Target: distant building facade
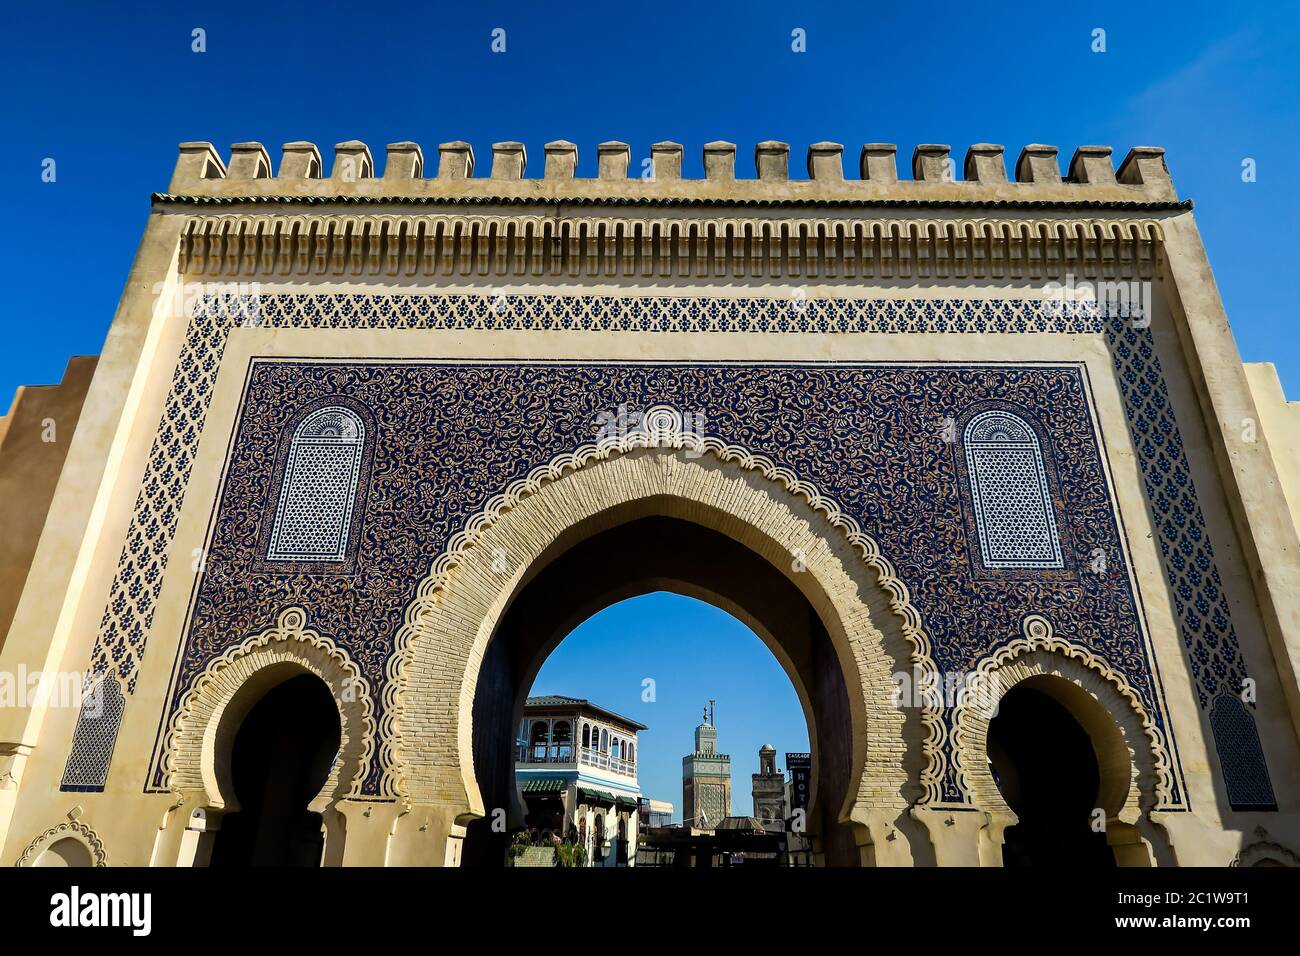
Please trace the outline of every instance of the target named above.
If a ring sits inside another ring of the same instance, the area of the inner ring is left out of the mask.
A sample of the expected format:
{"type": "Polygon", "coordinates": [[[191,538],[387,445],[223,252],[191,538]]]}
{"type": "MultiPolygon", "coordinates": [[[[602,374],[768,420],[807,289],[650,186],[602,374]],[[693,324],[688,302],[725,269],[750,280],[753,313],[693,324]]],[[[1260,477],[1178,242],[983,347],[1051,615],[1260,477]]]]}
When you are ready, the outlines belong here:
{"type": "Polygon", "coordinates": [[[764,830],[770,831],[784,829],[786,818],[788,814],[785,776],[776,767],[776,749],[770,744],[765,744],[759,751],[760,772],[752,775],[753,816],[760,822],[764,830]]]}
{"type": "Polygon", "coordinates": [[[683,821],[685,825],[710,830],[731,814],[731,756],[717,752],[717,734],[711,701],[702,723],[695,728],[693,753],[683,758],[683,821]]]}
{"type": "Polygon", "coordinates": [[[515,779],[527,810],[526,827],[540,841],[551,835],[585,846],[587,866],[622,866],[635,860],[641,798],[637,774],[637,736],[645,725],[581,699],[554,695],[528,698],[517,733],[515,779]]]}
{"type": "Polygon", "coordinates": [[[641,824],[643,828],[656,827],[669,827],[673,825],[674,806],[671,802],[652,799],[643,799],[641,805],[641,824]]]}

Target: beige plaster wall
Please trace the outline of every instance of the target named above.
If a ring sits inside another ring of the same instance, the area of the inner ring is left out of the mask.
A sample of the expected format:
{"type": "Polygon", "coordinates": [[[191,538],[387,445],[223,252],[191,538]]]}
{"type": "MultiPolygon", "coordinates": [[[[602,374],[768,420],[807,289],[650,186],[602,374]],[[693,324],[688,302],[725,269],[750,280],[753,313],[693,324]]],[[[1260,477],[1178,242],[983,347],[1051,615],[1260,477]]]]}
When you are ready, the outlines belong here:
{"type": "Polygon", "coordinates": [[[1275,366],[1271,362],[1245,363],[1245,370],[1260,418],[1260,426],[1267,437],[1268,443],[1293,519],[1300,526],[1300,402],[1287,400],[1275,366]]]}
{"type": "Polygon", "coordinates": [[[18,389],[8,414],[0,419],[0,528],[4,529],[0,537],[0,649],[4,641],[21,595],[75,430],[97,361],[95,356],[81,356],[70,359],[60,384],[48,386],[25,386],[18,389]]]}

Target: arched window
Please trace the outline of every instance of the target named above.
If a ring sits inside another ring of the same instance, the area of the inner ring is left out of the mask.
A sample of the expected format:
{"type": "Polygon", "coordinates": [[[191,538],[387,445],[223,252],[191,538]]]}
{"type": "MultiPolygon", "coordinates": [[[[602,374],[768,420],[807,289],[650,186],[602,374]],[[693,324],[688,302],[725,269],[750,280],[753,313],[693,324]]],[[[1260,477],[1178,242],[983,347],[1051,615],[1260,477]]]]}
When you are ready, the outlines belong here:
{"type": "Polygon", "coordinates": [[[546,721],[537,721],[533,724],[530,736],[530,743],[533,760],[545,760],[549,741],[549,727],[546,721]]]}
{"type": "Polygon", "coordinates": [[[608,752],[609,748],[609,736],[607,730],[602,729],[600,733],[600,748],[601,752],[608,752]]]}
{"type": "Polygon", "coordinates": [[[560,760],[565,761],[572,759],[572,727],[570,721],[559,721],[554,724],[552,736],[555,751],[554,755],[560,760]]]}
{"type": "Polygon", "coordinates": [[[630,743],[628,747],[628,761],[635,762],[635,743],[630,743]]]}
{"type": "Polygon", "coordinates": [[[982,561],[986,568],[1060,568],[1065,567],[1042,453],[1036,433],[1021,419],[1005,411],[987,411],[973,417],[964,430],[964,448],[982,561]]]}
{"type": "Polygon", "coordinates": [[[331,406],[314,411],[297,426],[290,444],[267,555],[267,561],[344,561],[347,556],[348,544],[365,443],[365,427],[361,418],[347,407],[331,406]]]}
{"type": "Polygon", "coordinates": [[[582,737],[581,744],[583,748],[590,748],[590,735],[591,729],[589,725],[583,723],[582,732],[582,737]]]}

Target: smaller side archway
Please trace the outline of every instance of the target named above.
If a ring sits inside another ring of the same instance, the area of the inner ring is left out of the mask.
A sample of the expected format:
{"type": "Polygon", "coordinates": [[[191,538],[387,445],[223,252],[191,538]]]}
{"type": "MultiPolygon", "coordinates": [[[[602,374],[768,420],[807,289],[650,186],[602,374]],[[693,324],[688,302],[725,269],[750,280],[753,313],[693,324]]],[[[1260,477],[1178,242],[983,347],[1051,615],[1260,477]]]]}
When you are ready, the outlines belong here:
{"type": "Polygon", "coordinates": [[[1234,867],[1285,867],[1300,868],[1300,855],[1275,841],[1264,827],[1256,827],[1253,841],[1245,845],[1228,866],[1234,867]]]}
{"type": "Polygon", "coordinates": [[[954,733],[958,771],[972,802],[989,816],[989,824],[981,834],[981,857],[987,865],[1000,865],[1004,831],[1019,821],[995,778],[990,757],[989,730],[999,704],[1013,690],[1034,690],[1048,697],[1082,728],[1095,757],[1098,784],[1094,807],[1103,812],[1106,840],[1120,866],[1151,866],[1155,861],[1152,855],[1165,858],[1167,849],[1146,813],[1168,798],[1170,765],[1157,728],[1131,689],[1092,658],[1091,654],[1056,636],[1047,619],[1032,614],[1024,622],[1024,636],[988,659],[977,670],[978,678],[958,707],[954,733]]]}
{"type": "Polygon", "coordinates": [[[29,843],[15,865],[19,867],[48,868],[78,868],[103,867],[107,866],[105,850],[96,832],[85,824],[74,819],[49,828],[29,843]]]}
{"type": "Polygon", "coordinates": [[[210,663],[183,698],[171,728],[165,763],[167,787],[193,806],[195,818],[207,820],[215,810],[217,815],[239,811],[230,765],[238,731],[253,708],[275,688],[296,677],[310,674],[322,681],[338,709],[340,730],[338,753],[321,788],[308,803],[307,810],[321,814],[326,828],[325,861],[335,863],[341,861],[343,826],[337,805],[360,785],[375,748],[376,727],[371,692],[357,665],[343,649],[306,625],[306,611],[295,606],[281,611],[275,626],[251,638],[210,663]]]}

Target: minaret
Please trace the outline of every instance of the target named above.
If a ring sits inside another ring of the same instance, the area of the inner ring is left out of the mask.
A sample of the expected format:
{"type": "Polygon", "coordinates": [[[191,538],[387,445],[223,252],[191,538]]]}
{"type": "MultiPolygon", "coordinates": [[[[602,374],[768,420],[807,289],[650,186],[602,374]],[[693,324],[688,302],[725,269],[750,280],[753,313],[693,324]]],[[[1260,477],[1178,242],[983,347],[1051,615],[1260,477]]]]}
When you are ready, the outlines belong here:
{"type": "Polygon", "coordinates": [[[693,753],[683,758],[683,820],[685,825],[705,829],[714,829],[724,817],[731,815],[731,777],[730,756],[717,752],[717,732],[714,720],[714,701],[710,699],[709,706],[705,708],[701,724],[695,728],[693,753]]]}
{"type": "Polygon", "coordinates": [[[776,749],[770,744],[766,744],[759,750],[760,772],[752,775],[753,815],[768,832],[785,828],[785,784],[784,775],[776,770],[776,749]]]}

